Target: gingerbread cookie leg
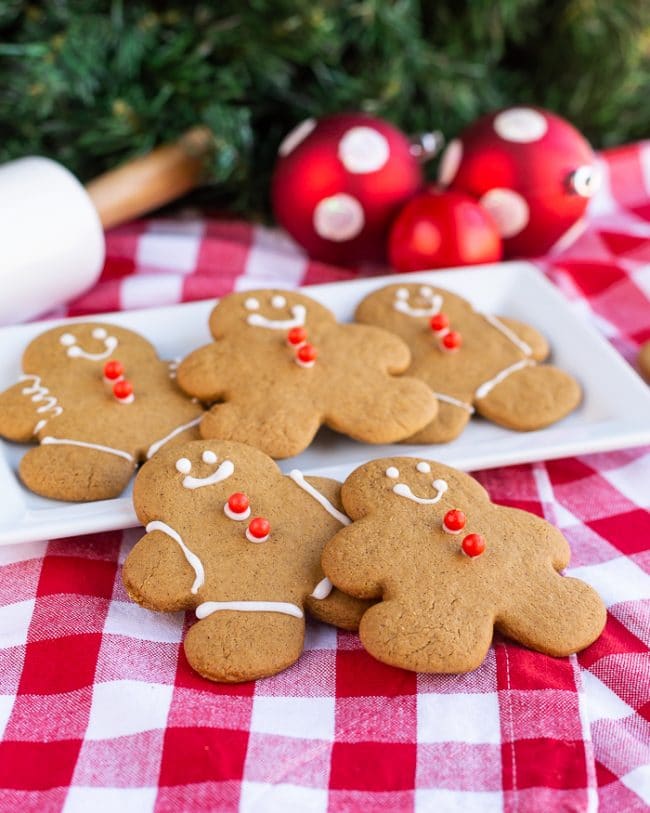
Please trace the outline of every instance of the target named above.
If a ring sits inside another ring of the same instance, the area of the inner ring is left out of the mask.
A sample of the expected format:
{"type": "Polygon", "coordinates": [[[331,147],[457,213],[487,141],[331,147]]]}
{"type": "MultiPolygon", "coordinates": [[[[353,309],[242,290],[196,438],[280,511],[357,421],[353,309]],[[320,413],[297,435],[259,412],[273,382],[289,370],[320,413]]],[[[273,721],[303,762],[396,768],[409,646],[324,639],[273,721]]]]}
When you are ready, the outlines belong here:
{"type": "Polygon", "coordinates": [[[263,399],[217,404],[204,416],[200,425],[201,435],[205,438],[240,441],[255,446],[270,456],[276,458],[287,457],[286,448],[301,449],[305,448],[310,444],[320,425],[320,418],[309,401],[303,404],[295,403],[291,413],[281,408],[275,412],[269,411],[267,403],[263,399]]]}
{"type": "Polygon", "coordinates": [[[563,418],[577,406],[581,398],[580,387],[572,377],[560,369],[550,366],[536,366],[526,358],[511,365],[480,385],[475,394],[474,404],[477,411],[483,416],[504,427],[523,431],[541,429],[563,418]]]}
{"type": "Polygon", "coordinates": [[[562,657],[584,649],[596,639],[603,629],[606,619],[606,610],[597,593],[587,584],[579,580],[562,576],[551,571],[543,589],[531,589],[530,593],[521,597],[519,605],[501,613],[495,623],[497,629],[528,647],[553,656],[562,657]]]}
{"type": "Polygon", "coordinates": [[[416,606],[409,609],[404,603],[387,599],[369,609],[362,618],[359,630],[361,641],[368,652],[383,662],[415,671],[427,671],[445,673],[461,673],[477,668],[485,658],[493,637],[493,618],[487,613],[481,613],[471,602],[471,597],[457,597],[455,604],[456,614],[449,614],[445,606],[436,609],[435,595],[427,608],[416,606]],[[422,620],[428,616],[432,617],[430,625],[422,620]],[[445,614],[444,623],[440,623],[440,612],[445,614]]]}
{"type": "Polygon", "coordinates": [[[80,441],[46,437],[41,440],[41,445],[28,451],[21,460],[19,467],[20,478],[29,489],[42,496],[54,499],[63,499],[69,501],[87,501],[113,498],[119,496],[126,487],[135,469],[134,457],[127,452],[80,441]]]}
{"type": "Polygon", "coordinates": [[[423,415],[430,420],[434,419],[438,410],[436,402],[431,396],[429,387],[423,382],[413,378],[388,380],[383,390],[373,389],[366,392],[342,393],[340,398],[331,405],[324,421],[333,429],[360,441],[368,443],[391,443],[400,441],[410,426],[421,424],[423,415]],[[428,413],[423,412],[422,404],[429,401],[430,406],[428,413]]]}
{"type": "Polygon", "coordinates": [[[245,602],[206,602],[197,608],[197,615],[202,619],[191,628],[186,637],[184,647],[190,665],[200,674],[208,679],[227,682],[239,682],[261,678],[274,674],[290,666],[297,661],[303,651],[305,622],[302,612],[296,605],[279,602],[245,602]],[[241,604],[242,609],[228,609],[234,604],[241,604]]]}

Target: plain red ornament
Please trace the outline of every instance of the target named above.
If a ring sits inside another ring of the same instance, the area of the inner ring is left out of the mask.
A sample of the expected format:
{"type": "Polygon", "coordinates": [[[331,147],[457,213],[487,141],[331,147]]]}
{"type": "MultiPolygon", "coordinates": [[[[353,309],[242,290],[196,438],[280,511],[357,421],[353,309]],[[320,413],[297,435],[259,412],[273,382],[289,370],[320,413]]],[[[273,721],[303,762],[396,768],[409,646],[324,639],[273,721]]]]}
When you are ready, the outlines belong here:
{"type": "Polygon", "coordinates": [[[397,271],[404,272],[499,261],[502,256],[502,242],[495,223],[487,213],[468,195],[456,192],[431,190],[417,195],[405,205],[392,226],[389,238],[389,261],[397,271]]]}
{"type": "Polygon", "coordinates": [[[509,257],[537,256],[571,243],[584,227],[583,217],[590,198],[598,188],[600,179],[594,152],[586,140],[569,122],[543,109],[531,107],[514,107],[492,113],[479,119],[449,144],[441,158],[439,180],[443,186],[472,195],[494,217],[504,242],[504,254],[509,257]]]}
{"type": "Polygon", "coordinates": [[[421,166],[407,136],[386,121],[359,112],[306,120],[288,134],[280,146],[271,189],[272,204],[276,219],[313,259],[346,265],[367,261],[383,261],[385,257],[386,236],[391,222],[400,207],[422,187],[423,181],[421,166]]]}

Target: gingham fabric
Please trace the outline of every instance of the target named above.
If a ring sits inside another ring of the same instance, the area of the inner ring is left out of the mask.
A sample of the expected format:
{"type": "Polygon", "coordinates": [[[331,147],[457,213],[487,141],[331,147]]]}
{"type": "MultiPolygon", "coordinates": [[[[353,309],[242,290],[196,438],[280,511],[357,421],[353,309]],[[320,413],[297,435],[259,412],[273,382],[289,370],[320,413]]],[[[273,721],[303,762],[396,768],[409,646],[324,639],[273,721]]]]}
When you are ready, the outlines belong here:
{"type": "MultiPolygon", "coordinates": [[[[199,678],[188,667],[180,643],[189,617],[150,613],[129,602],[121,584],[120,565],[139,535],[138,529],[0,548],[0,810],[91,812],[138,811],[468,811],[645,811],[650,801],[650,451],[643,448],[481,472],[478,476],[495,501],[529,510],[560,526],[572,548],[571,572],[596,587],[608,606],[608,623],[601,638],[576,658],[553,659],[497,638],[483,666],[464,677],[418,675],[382,665],[363,652],[357,637],[316,623],[309,626],[306,654],[294,667],[271,679],[235,686],[217,686],[199,678]]],[[[108,234],[108,260],[100,283],[68,308],[74,314],[168,304],[259,286],[285,286],[345,279],[353,273],[309,261],[291,244],[272,232],[237,221],[180,219],[142,221],[108,234]]],[[[648,142],[603,154],[604,189],[591,206],[588,231],[566,251],[539,261],[574,304],[576,317],[590,319],[631,363],[640,342],[650,337],[650,146],[648,142]]]]}

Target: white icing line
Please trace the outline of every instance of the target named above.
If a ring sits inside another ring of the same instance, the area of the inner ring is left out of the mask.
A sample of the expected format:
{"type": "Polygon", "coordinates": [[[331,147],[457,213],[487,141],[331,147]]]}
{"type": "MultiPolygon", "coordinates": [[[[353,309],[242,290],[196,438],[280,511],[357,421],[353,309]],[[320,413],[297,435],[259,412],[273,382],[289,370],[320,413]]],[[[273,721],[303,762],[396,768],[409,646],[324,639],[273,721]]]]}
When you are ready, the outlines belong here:
{"type": "Polygon", "coordinates": [[[333,585],[331,581],[326,577],[317,584],[310,596],[316,599],[321,600],[327,598],[331,593],[333,589],[333,585]]]}
{"type": "Polygon", "coordinates": [[[201,604],[196,608],[195,613],[198,619],[203,619],[215,612],[227,610],[249,612],[273,612],[285,614],[298,618],[303,618],[303,612],[297,605],[285,602],[265,601],[209,601],[201,604]]]}
{"type": "Polygon", "coordinates": [[[529,359],[523,359],[499,372],[495,377],[483,383],[475,392],[475,398],[483,398],[496,386],[504,380],[510,375],[518,370],[522,369],[529,366],[534,366],[534,362],[529,359]]]}
{"type": "Polygon", "coordinates": [[[224,460],[216,470],[209,476],[202,478],[193,477],[189,475],[184,478],[182,482],[183,487],[190,489],[194,489],[212,485],[220,482],[230,477],[234,472],[234,464],[229,460],[224,460]]]}
{"type": "Polygon", "coordinates": [[[191,588],[191,593],[196,594],[205,581],[205,572],[201,561],[198,556],[191,551],[185,544],[179,534],[172,528],[161,520],[153,520],[148,523],[145,529],[147,533],[158,530],[164,533],[178,543],[187,561],[193,569],[195,573],[195,578],[191,588]]]}
{"type": "Polygon", "coordinates": [[[88,448],[122,457],[134,463],[134,456],[125,451],[101,445],[69,439],[58,438],[47,436],[41,439],[41,444],[46,445],[58,444],[59,445],[70,445],[88,448]]]}
{"type": "Polygon", "coordinates": [[[290,311],[293,317],[292,319],[278,320],[269,319],[257,313],[248,314],[247,321],[249,325],[279,330],[288,330],[294,327],[299,327],[304,326],[306,317],[306,309],[304,305],[297,304],[291,307],[290,311]]]}
{"type": "Polygon", "coordinates": [[[438,492],[435,498],[429,499],[422,498],[415,495],[407,484],[403,483],[397,483],[393,488],[393,492],[400,496],[404,497],[420,504],[432,505],[438,503],[448,489],[448,485],[445,480],[435,480],[432,485],[438,492]]]}
{"type": "Polygon", "coordinates": [[[36,424],[33,430],[33,435],[35,435],[47,424],[47,420],[45,419],[40,419],[36,424]]]}
{"type": "Polygon", "coordinates": [[[496,317],[490,314],[483,313],[482,315],[492,326],[498,330],[508,339],[514,344],[527,356],[531,356],[533,352],[531,347],[519,337],[508,327],[496,317]]]}
{"type": "Polygon", "coordinates": [[[347,525],[351,524],[349,517],[337,509],[332,504],[328,499],[307,482],[300,470],[294,469],[288,475],[290,479],[311,496],[332,516],[342,524],[347,525]]]}
{"type": "Polygon", "coordinates": [[[112,336],[107,336],[104,341],[105,351],[98,353],[90,353],[84,350],[78,345],[76,343],[70,346],[67,351],[68,358],[82,358],[93,361],[99,361],[108,358],[118,346],[118,339],[112,336]]]}
{"type": "MultiPolygon", "coordinates": [[[[431,296],[431,305],[427,308],[414,308],[409,305],[408,301],[401,297],[396,297],[393,305],[394,309],[409,316],[416,318],[423,317],[429,317],[438,314],[442,306],[443,300],[442,296],[436,294],[431,296]]],[[[399,291],[404,289],[397,289],[399,291]]]]}
{"type": "Polygon", "coordinates": [[[248,519],[251,513],[251,509],[250,506],[240,513],[234,512],[229,506],[227,502],[224,505],[224,512],[227,517],[233,520],[238,521],[242,521],[248,519]]]}
{"type": "Polygon", "coordinates": [[[462,401],[446,394],[437,392],[433,392],[433,395],[439,400],[445,402],[463,409],[470,414],[474,414],[475,410],[473,406],[470,404],[462,401]]]}
{"type": "Polygon", "coordinates": [[[166,443],[174,437],[187,429],[188,429],[199,424],[203,416],[201,415],[188,423],[178,427],[161,439],[151,444],[147,451],[146,456],[147,460],[151,457],[166,443]]]}

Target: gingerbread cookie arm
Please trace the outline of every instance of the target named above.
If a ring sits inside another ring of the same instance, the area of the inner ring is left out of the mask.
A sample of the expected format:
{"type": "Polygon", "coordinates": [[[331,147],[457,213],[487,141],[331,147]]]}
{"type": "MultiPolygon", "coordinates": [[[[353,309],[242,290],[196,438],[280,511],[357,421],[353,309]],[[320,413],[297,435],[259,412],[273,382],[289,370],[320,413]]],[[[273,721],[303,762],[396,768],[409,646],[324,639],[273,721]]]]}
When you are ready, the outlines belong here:
{"type": "Polygon", "coordinates": [[[124,562],[122,573],[123,582],[131,599],[147,609],[170,612],[191,608],[198,603],[198,593],[204,576],[191,555],[184,555],[184,548],[189,550],[176,531],[164,523],[154,521],[147,526],[150,530],[136,544],[124,562]]]}
{"type": "Polygon", "coordinates": [[[47,388],[42,385],[38,376],[24,375],[17,383],[0,394],[0,436],[16,442],[27,442],[33,439],[40,426],[44,426],[48,420],[61,414],[62,410],[56,398],[52,396],[47,388]]]}
{"type": "Polygon", "coordinates": [[[435,419],[418,432],[405,440],[406,443],[445,443],[451,441],[461,434],[475,410],[471,403],[461,398],[453,398],[445,394],[435,393],[438,400],[438,413],[435,419]]]}
{"type": "Polygon", "coordinates": [[[187,394],[207,403],[213,402],[222,397],[229,381],[232,376],[233,360],[225,347],[225,342],[221,341],[200,348],[189,354],[179,365],[176,372],[176,380],[180,388],[187,394]]]}
{"type": "MultiPolygon", "coordinates": [[[[550,348],[547,340],[542,334],[529,324],[507,317],[499,316],[496,320],[500,324],[501,328],[511,332],[511,334],[523,344],[518,345],[525,355],[539,362],[543,361],[549,356],[550,348]],[[528,348],[531,352],[526,352],[528,348]]],[[[495,322],[495,317],[491,317],[493,326],[495,322]]]]}
{"type": "Polygon", "coordinates": [[[479,386],[475,394],[474,404],[477,411],[483,416],[504,427],[524,431],[541,429],[563,418],[577,406],[581,399],[581,390],[577,381],[564,371],[549,365],[539,366],[523,358],[479,386]]]}
{"type": "Polygon", "coordinates": [[[582,650],[598,638],[604,627],[606,619],[606,609],[598,594],[588,585],[580,580],[562,576],[549,568],[541,584],[539,573],[532,581],[524,580],[512,606],[498,615],[495,624],[498,630],[528,647],[553,656],[563,657],[582,650]]]}
{"type": "Polygon", "coordinates": [[[380,559],[378,545],[372,541],[376,533],[376,522],[374,517],[370,516],[362,520],[357,521],[338,532],[325,546],[321,560],[323,570],[328,579],[346,594],[362,599],[375,599],[380,597],[382,592],[382,581],[379,564],[380,559]]]}

